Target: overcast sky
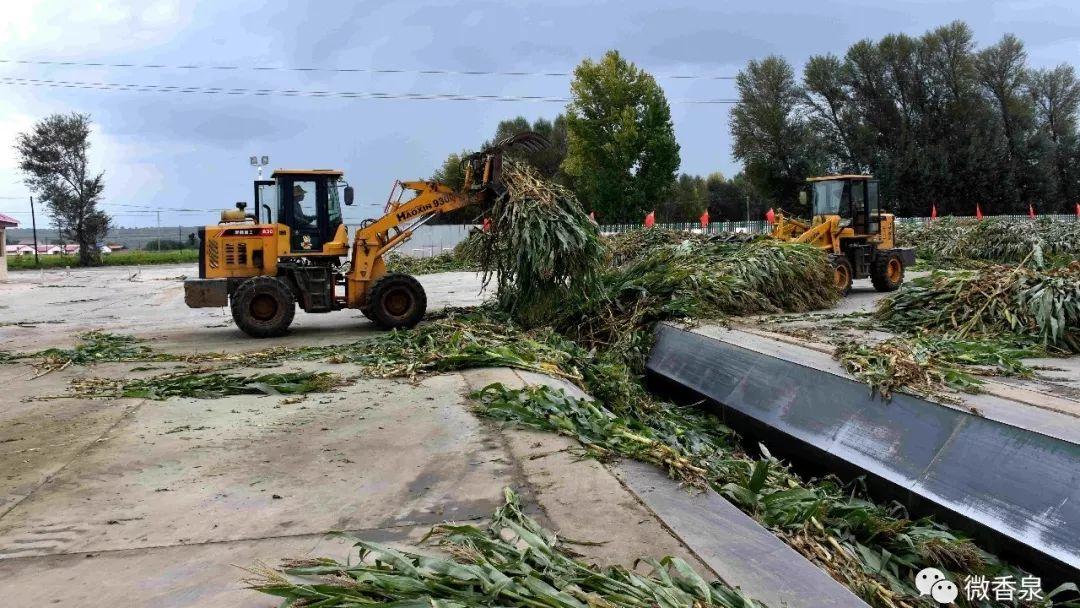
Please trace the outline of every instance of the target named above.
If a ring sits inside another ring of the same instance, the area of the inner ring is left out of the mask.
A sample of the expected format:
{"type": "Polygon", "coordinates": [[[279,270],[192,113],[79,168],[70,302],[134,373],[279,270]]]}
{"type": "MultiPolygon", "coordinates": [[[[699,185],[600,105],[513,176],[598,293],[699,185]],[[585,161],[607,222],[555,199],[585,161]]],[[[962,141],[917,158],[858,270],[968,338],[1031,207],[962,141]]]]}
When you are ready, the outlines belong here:
{"type": "MultiPolygon", "coordinates": [[[[919,33],[958,18],[970,23],[981,46],[1010,31],[1025,40],[1032,65],[1049,66],[1076,60],[1080,46],[1080,3],[1075,0],[842,1],[668,2],[625,0],[618,2],[512,2],[507,0],[459,2],[182,2],[175,0],[120,2],[17,0],[6,4],[0,27],[0,60],[422,70],[568,72],[581,60],[613,48],[658,77],[671,103],[684,172],[733,174],[740,169],[731,156],[727,104],[686,104],[686,100],[733,98],[735,84],[729,80],[668,78],[672,75],[732,76],[749,60],[776,52],[799,66],[812,54],[844,51],[853,41],[894,32],[919,33]]],[[[217,210],[251,197],[250,154],[268,154],[272,167],[343,168],[356,189],[359,204],[345,213],[354,222],[377,213],[394,179],[427,177],[448,153],[475,146],[491,135],[498,121],[518,115],[554,117],[565,104],[548,102],[387,100],[88,90],[16,85],[29,79],[67,82],[268,89],[566,97],[569,78],[558,76],[443,75],[49,66],[0,63],[0,211],[29,223],[28,205],[11,146],[16,135],[50,112],[89,112],[94,120],[92,166],[106,172],[106,207],[121,226],[154,225],[154,215],[132,213],[138,206],[207,209],[205,213],[162,211],[165,225],[214,223],[217,210]]]]}

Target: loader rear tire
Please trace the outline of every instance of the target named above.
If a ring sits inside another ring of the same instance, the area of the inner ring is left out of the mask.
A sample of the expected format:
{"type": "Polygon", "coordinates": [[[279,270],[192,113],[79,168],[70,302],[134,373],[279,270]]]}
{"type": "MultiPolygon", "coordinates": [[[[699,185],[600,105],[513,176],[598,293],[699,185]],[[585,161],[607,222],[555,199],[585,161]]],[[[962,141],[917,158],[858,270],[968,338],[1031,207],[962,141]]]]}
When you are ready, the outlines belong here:
{"type": "Polygon", "coordinates": [[[230,306],[234,321],[238,328],[250,336],[257,338],[277,337],[286,333],[295,315],[296,303],[293,293],[285,283],[275,277],[262,276],[249,279],[240,285],[232,295],[230,306]]]}
{"type": "Polygon", "coordinates": [[[834,274],[834,285],[841,291],[841,295],[846,296],[851,291],[853,278],[853,268],[849,260],[844,255],[830,255],[830,261],[834,274]]]}
{"type": "Polygon", "coordinates": [[[880,292],[891,292],[899,288],[904,278],[905,268],[903,260],[899,254],[892,253],[883,255],[878,255],[874,261],[871,271],[871,281],[876,290],[880,292]]]}
{"type": "Polygon", "coordinates": [[[425,290],[413,276],[397,273],[390,273],[376,280],[371,287],[367,297],[367,302],[362,312],[378,326],[383,329],[410,328],[416,325],[425,315],[427,302],[425,290]]]}

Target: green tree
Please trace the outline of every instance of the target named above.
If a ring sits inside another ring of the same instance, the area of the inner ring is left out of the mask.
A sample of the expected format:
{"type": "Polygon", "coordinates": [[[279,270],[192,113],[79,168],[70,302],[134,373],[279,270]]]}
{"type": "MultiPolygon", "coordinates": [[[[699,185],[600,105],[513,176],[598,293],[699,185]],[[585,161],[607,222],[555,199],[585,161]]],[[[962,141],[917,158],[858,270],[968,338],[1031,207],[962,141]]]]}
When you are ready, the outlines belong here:
{"type": "Polygon", "coordinates": [[[636,221],[671,195],[680,161],[668,104],[663,92],[653,77],[626,60],[616,51],[608,51],[598,63],[586,58],[575,70],[571,88],[572,100],[567,107],[567,154],[562,167],[571,180],[572,186],[587,209],[595,210],[601,222],[636,221]]]}
{"type": "Polygon", "coordinates": [[[809,128],[821,138],[821,143],[830,161],[828,171],[839,173],[854,173],[862,171],[866,164],[861,160],[855,143],[857,136],[857,121],[848,98],[848,91],[845,85],[846,69],[842,61],[833,54],[810,57],[804,69],[803,84],[806,105],[809,111],[809,128]]]}
{"type": "Polygon", "coordinates": [[[1053,69],[1032,71],[1029,75],[1027,83],[1029,95],[1034,104],[1036,123],[1043,141],[1047,141],[1047,157],[1056,174],[1057,190],[1047,211],[1056,212],[1071,212],[1080,194],[1080,142],[1077,135],[1077,118],[1080,107],[1080,83],[1072,66],[1061,65],[1053,69]]]}
{"type": "Polygon", "coordinates": [[[45,204],[62,240],[71,241],[79,245],[79,265],[86,266],[100,263],[100,252],[97,245],[107,234],[110,217],[97,207],[104,189],[103,173],[91,174],[87,154],[90,144],[91,119],[87,114],[52,115],[37,123],[29,132],[18,135],[16,145],[20,168],[24,174],[24,182],[45,204]]]}
{"type": "Polygon", "coordinates": [[[731,111],[731,130],[734,142],[733,151],[735,158],[742,161],[751,184],[758,193],[779,205],[795,203],[799,190],[815,164],[813,134],[804,116],[802,105],[805,95],[795,80],[793,70],[786,60],[777,56],[771,56],[759,61],[753,59],[736,77],[739,100],[731,111]]]}
{"type": "Polygon", "coordinates": [[[472,152],[466,150],[459,153],[451,153],[443,163],[431,176],[431,180],[445,185],[455,190],[460,190],[464,187],[465,173],[465,169],[462,160],[472,152]]]}
{"type": "MultiPolygon", "coordinates": [[[[804,68],[802,106],[812,135],[810,148],[800,153],[810,164],[832,172],[871,172],[881,183],[882,200],[889,210],[905,215],[926,215],[933,203],[940,213],[971,214],[978,202],[985,213],[1023,213],[1030,201],[1047,210],[1061,209],[1067,200],[1079,195],[1080,157],[1076,151],[1076,106],[1058,102],[1070,96],[1057,93],[1069,87],[1056,84],[1047,72],[1029,71],[1022,42],[1011,34],[981,50],[976,49],[972,31],[959,20],[916,37],[901,34],[857,42],[841,57],[826,55],[811,58],[804,68]]],[[[759,151],[768,163],[778,164],[784,148],[759,144],[759,151]]],[[[753,163],[747,163],[747,172],[756,189],[767,192],[753,163]]],[[[794,108],[789,115],[796,124],[800,109],[794,108]]]]}
{"type": "Polygon", "coordinates": [[[709,201],[709,194],[706,181],[703,177],[689,175],[684,173],[679,176],[671,197],[659,206],[658,211],[663,221],[682,222],[696,221],[708,207],[709,201]]]}
{"type": "Polygon", "coordinates": [[[1005,146],[1000,146],[1000,163],[1002,170],[999,185],[1001,202],[1004,209],[1015,209],[1021,207],[1024,200],[1029,198],[1043,181],[1032,174],[1029,168],[1035,166],[1039,160],[1031,157],[1034,150],[1028,145],[1033,124],[1034,109],[1025,87],[1027,78],[1026,55],[1022,41],[1010,34],[1006,34],[998,43],[984,49],[977,54],[974,61],[980,82],[996,112],[1005,146]]]}

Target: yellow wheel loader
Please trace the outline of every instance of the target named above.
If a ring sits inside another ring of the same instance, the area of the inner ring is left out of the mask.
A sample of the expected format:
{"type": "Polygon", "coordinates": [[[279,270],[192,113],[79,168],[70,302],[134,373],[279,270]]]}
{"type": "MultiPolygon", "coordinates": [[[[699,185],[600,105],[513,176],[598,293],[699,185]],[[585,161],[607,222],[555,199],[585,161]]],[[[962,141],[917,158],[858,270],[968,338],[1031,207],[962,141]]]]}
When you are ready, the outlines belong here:
{"type": "Polygon", "coordinates": [[[895,215],[881,212],[879,204],[878,181],[868,175],[835,175],[808,179],[808,188],[800,193],[800,202],[805,204],[809,201],[813,218],[810,223],[779,213],[772,233],[773,237],[785,241],[809,244],[828,251],[834,271],[834,282],[845,295],[851,290],[852,280],[870,277],[875,290],[886,292],[896,290],[903,281],[906,267],[915,263],[915,250],[911,248],[896,248],[895,243],[895,215]]]}
{"type": "Polygon", "coordinates": [[[429,181],[396,181],[381,217],[363,221],[349,247],[347,229],[342,220],[341,203],[352,205],[354,193],[339,170],[275,170],[269,179],[254,182],[254,208],[248,213],[245,203],[237,203],[236,209],[223,211],[219,224],[200,228],[199,278],[185,281],[185,302],[190,308],[230,306],[235,325],[252,337],[263,338],[283,335],[292,322],[297,305],[307,313],[323,313],[344,309],[357,309],[381,328],[412,327],[421,320],[426,310],[426,295],[420,283],[410,275],[386,272],[384,255],[407,241],[418,227],[440,214],[472,205],[487,205],[503,194],[501,167],[503,152],[516,147],[534,151],[549,145],[542,136],[529,132],[510,137],[465,159],[465,184],[461,191],[429,181]]]}

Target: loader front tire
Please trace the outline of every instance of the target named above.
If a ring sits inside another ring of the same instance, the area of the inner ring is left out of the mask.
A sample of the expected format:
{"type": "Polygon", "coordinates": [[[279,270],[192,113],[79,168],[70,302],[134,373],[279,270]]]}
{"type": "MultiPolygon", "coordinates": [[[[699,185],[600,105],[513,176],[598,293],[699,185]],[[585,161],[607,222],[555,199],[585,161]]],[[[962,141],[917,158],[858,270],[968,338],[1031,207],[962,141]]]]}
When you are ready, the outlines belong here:
{"type": "Polygon", "coordinates": [[[232,295],[230,306],[234,321],[238,328],[250,336],[257,338],[277,337],[285,334],[294,318],[296,306],[295,298],[288,285],[275,277],[262,276],[249,279],[241,284],[232,295]]]}
{"type": "Polygon", "coordinates": [[[903,260],[899,254],[891,253],[890,254],[878,255],[874,261],[871,271],[871,281],[876,290],[880,292],[891,292],[899,288],[904,278],[905,268],[903,260]]]}
{"type": "Polygon", "coordinates": [[[378,326],[383,329],[410,328],[416,325],[425,315],[427,302],[425,290],[413,276],[397,273],[390,273],[379,278],[371,285],[366,304],[362,312],[378,326]]]}
{"type": "Polygon", "coordinates": [[[844,297],[851,292],[853,277],[853,269],[851,264],[847,257],[842,255],[831,255],[830,260],[833,270],[834,284],[844,297]]]}

